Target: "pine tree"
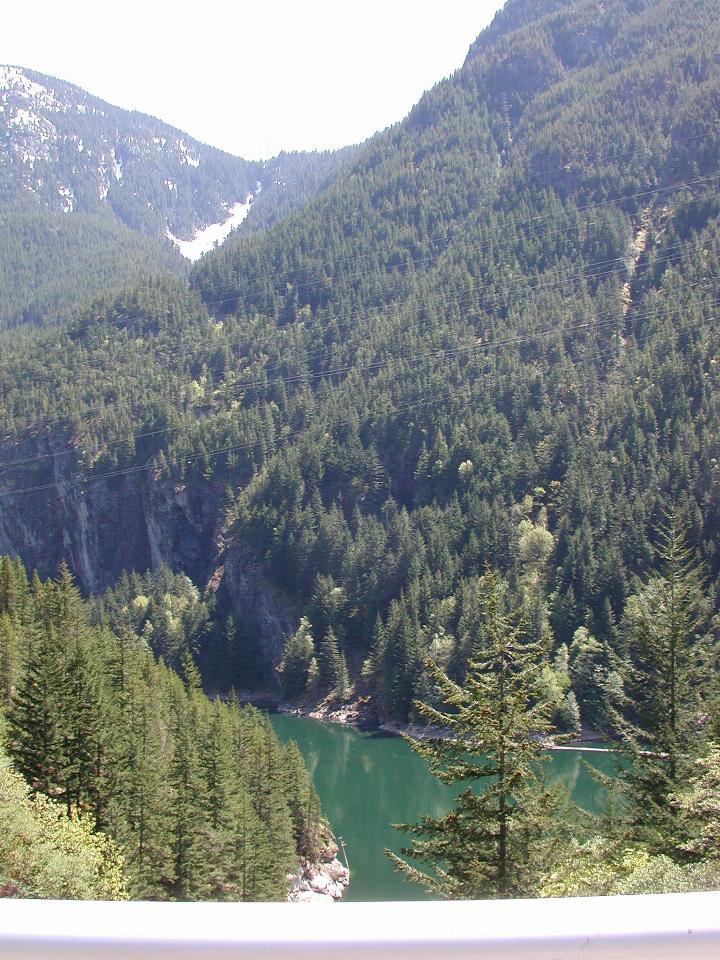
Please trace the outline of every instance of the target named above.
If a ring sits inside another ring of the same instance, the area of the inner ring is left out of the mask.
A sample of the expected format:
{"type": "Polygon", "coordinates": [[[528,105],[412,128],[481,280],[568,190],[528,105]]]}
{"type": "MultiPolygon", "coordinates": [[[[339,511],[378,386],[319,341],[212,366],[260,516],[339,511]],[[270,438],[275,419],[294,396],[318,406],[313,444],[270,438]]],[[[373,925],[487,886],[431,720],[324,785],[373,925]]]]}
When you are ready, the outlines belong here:
{"type": "Polygon", "coordinates": [[[276,864],[273,840],[255,810],[248,790],[239,783],[231,795],[228,810],[228,821],[231,864],[227,877],[233,900],[258,901],[285,899],[287,892],[287,882],[285,872],[276,864]]]}
{"type": "Polygon", "coordinates": [[[58,796],[61,792],[65,797],[65,782],[68,763],[65,748],[66,737],[65,708],[68,700],[67,687],[66,659],[55,630],[50,626],[35,639],[22,679],[18,684],[7,714],[10,751],[20,770],[33,789],[44,794],[58,796]]]}
{"type": "Polygon", "coordinates": [[[334,693],[339,700],[345,700],[348,696],[350,688],[350,677],[346,658],[344,652],[340,651],[340,657],[339,668],[337,681],[334,688],[334,693]]]}
{"type": "Polygon", "coordinates": [[[296,742],[290,739],[283,749],[285,765],[286,783],[285,793],[293,820],[296,849],[301,856],[311,859],[315,857],[327,834],[327,829],[321,815],[319,798],[311,780],[296,742]]]}
{"type": "Polygon", "coordinates": [[[282,660],[279,668],[281,681],[281,688],[283,696],[289,698],[300,696],[305,692],[308,681],[308,673],[314,654],[314,643],[309,620],[303,617],[295,634],[287,640],[282,660]]]}
{"type": "Polygon", "coordinates": [[[117,785],[106,813],[110,832],[122,845],[132,896],[141,899],[168,899],[174,879],[173,847],[173,816],[175,792],[171,782],[170,760],[165,744],[166,732],[161,717],[162,708],[157,699],[158,689],[148,685],[138,670],[129,670],[126,680],[124,707],[116,732],[115,757],[118,772],[117,785]]]}
{"type": "Polygon", "coordinates": [[[285,899],[287,892],[287,871],[295,868],[297,852],[292,843],[292,824],[286,799],[277,793],[281,771],[277,765],[277,750],[281,749],[271,731],[268,720],[251,708],[240,708],[236,701],[229,706],[234,748],[234,760],[237,777],[228,795],[229,800],[225,815],[231,860],[228,876],[234,899],[253,900],[285,899]]]}
{"type": "Polygon", "coordinates": [[[203,776],[198,741],[200,733],[199,701],[200,695],[191,686],[185,699],[178,690],[176,697],[172,755],[170,765],[170,780],[174,794],[172,809],[172,843],[174,866],[173,896],[181,900],[199,900],[206,894],[211,868],[207,855],[209,823],[206,785],[203,776]]]}
{"type": "MultiPolygon", "coordinates": [[[[237,899],[245,896],[245,883],[238,885],[238,880],[244,873],[237,861],[237,844],[240,821],[245,822],[246,818],[242,813],[248,799],[234,757],[234,743],[230,721],[232,717],[217,700],[212,706],[207,731],[201,742],[201,759],[207,790],[207,805],[209,836],[207,853],[210,864],[210,894],[213,899],[237,899]]],[[[247,840],[243,835],[243,851],[247,840]]]]}
{"type": "Polygon", "coordinates": [[[285,760],[283,750],[276,739],[268,718],[254,713],[251,717],[254,729],[246,732],[245,777],[255,810],[268,836],[272,838],[274,850],[272,861],[268,866],[271,875],[275,877],[277,883],[281,883],[287,871],[294,868],[297,858],[294,835],[294,823],[287,797],[285,760]]]}
{"type": "Polygon", "coordinates": [[[620,772],[630,804],[629,828],[632,838],[644,842],[653,851],[675,857],[682,838],[682,828],[676,819],[677,808],[667,800],[686,782],[694,759],[702,747],[698,721],[701,715],[699,679],[702,675],[709,610],[695,557],[686,540],[687,530],[675,509],[671,509],[658,532],[659,571],[629,600],[622,626],[629,652],[629,661],[620,669],[624,682],[624,710],[610,709],[610,717],[621,739],[621,747],[629,762],[620,772]]]}
{"type": "Polygon", "coordinates": [[[98,822],[102,823],[106,801],[106,757],[114,718],[104,690],[103,653],[99,643],[76,643],[66,663],[66,686],[67,698],[63,711],[65,722],[65,738],[64,747],[68,762],[66,775],[67,808],[90,811],[98,822]]]}
{"type": "Polygon", "coordinates": [[[505,587],[498,573],[491,572],[482,577],[484,642],[482,652],[469,661],[465,685],[458,686],[433,664],[430,668],[447,709],[442,710],[417,702],[417,710],[430,723],[440,725],[448,736],[423,741],[409,740],[412,747],[428,761],[432,773],[444,782],[482,781],[481,788],[468,787],[459,794],[456,807],[444,818],[425,817],[418,823],[399,827],[413,838],[412,846],[401,851],[411,862],[387,851],[394,864],[406,877],[442,897],[477,898],[531,895],[538,887],[559,842],[558,797],[544,786],[538,767],[543,755],[540,735],[549,729],[548,706],[540,700],[538,679],[542,650],[538,642],[525,642],[515,618],[506,610],[505,587]],[[429,864],[432,874],[416,869],[414,862],[429,864]]]}
{"type": "Polygon", "coordinates": [[[335,632],[332,627],[328,627],[327,632],[318,645],[317,657],[318,665],[318,682],[322,693],[328,693],[336,689],[339,682],[342,669],[342,656],[335,632]]]}
{"type": "Polygon", "coordinates": [[[0,615],[0,703],[9,703],[11,699],[18,679],[20,675],[21,664],[20,651],[21,646],[18,628],[12,617],[3,611],[0,615]]]}

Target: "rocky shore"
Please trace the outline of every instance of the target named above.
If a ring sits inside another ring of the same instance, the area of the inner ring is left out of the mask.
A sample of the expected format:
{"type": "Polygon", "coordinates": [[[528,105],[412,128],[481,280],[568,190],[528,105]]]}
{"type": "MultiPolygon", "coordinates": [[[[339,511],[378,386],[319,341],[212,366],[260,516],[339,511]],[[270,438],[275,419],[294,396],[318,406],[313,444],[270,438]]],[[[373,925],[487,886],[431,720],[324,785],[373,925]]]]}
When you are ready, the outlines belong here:
{"type": "Polygon", "coordinates": [[[338,848],[332,843],[323,853],[323,859],[317,862],[311,862],[301,859],[297,873],[289,875],[290,887],[288,901],[300,903],[323,902],[329,903],[341,900],[350,881],[349,871],[337,858],[338,848]]]}
{"type": "Polygon", "coordinates": [[[371,703],[370,697],[361,697],[343,701],[329,699],[308,703],[295,704],[280,702],[277,706],[277,712],[306,716],[319,720],[349,725],[362,730],[374,730],[379,729],[377,714],[371,703]]]}
{"type": "MultiPolygon", "coordinates": [[[[369,730],[392,736],[406,735],[416,740],[424,740],[444,737],[448,735],[447,729],[437,726],[391,721],[380,722],[369,696],[364,696],[341,701],[330,699],[317,702],[305,702],[295,703],[279,702],[275,705],[278,712],[310,717],[319,720],[352,726],[360,730],[369,730]]],[[[583,744],[603,742],[608,739],[607,735],[584,725],[577,736],[562,735],[562,749],[569,749],[583,744]]],[[[547,738],[547,749],[560,749],[551,736],[547,738]]]]}

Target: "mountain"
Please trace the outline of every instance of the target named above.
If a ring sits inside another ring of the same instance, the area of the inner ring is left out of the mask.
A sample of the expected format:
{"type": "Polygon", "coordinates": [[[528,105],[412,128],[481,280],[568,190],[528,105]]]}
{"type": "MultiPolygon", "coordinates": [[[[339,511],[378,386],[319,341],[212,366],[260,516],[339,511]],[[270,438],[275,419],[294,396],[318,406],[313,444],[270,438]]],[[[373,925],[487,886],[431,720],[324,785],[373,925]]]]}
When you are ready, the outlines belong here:
{"type": "Polygon", "coordinates": [[[238,232],[192,268],[190,279],[160,279],[100,297],[64,327],[4,339],[2,358],[0,548],[50,572],[64,556],[87,591],[103,591],[123,571],[169,564],[215,595],[219,612],[233,615],[239,637],[232,651],[205,650],[215,685],[273,684],[289,635],[343,649],[351,672],[383,716],[407,719],[415,696],[432,696],[428,656],[460,680],[482,629],[482,571],[500,569],[531,635],[547,649],[547,683],[561,711],[598,723],[599,691],[617,682],[612,667],[628,655],[628,615],[653,563],[657,525],[673,505],[686,517],[688,542],[703,565],[715,609],[719,568],[717,359],[720,351],[715,315],[720,296],[720,57],[720,4],[715,0],[510,0],[455,73],[424,96],[405,120],[368,141],[315,199],[257,232],[238,232]]]}
{"type": "Polygon", "coordinates": [[[19,67],[5,66],[0,68],[0,236],[5,253],[0,278],[3,306],[0,316],[6,323],[61,316],[73,305],[103,290],[149,273],[183,275],[184,264],[171,245],[193,260],[241,223],[250,211],[256,229],[304,203],[331,181],[351,150],[320,154],[284,154],[268,162],[246,161],[200,143],[152,117],[114,107],[71,84],[19,67]]]}
{"type": "Polygon", "coordinates": [[[2,140],[7,160],[0,195],[5,204],[25,201],[55,213],[94,212],[106,205],[121,222],[140,232],[162,238],[168,229],[185,238],[197,228],[219,220],[231,205],[243,201],[256,189],[259,166],[202,145],[170,127],[144,115],[110,106],[73,85],[26,70],[4,66],[0,71],[0,89],[2,93],[2,140]]]}

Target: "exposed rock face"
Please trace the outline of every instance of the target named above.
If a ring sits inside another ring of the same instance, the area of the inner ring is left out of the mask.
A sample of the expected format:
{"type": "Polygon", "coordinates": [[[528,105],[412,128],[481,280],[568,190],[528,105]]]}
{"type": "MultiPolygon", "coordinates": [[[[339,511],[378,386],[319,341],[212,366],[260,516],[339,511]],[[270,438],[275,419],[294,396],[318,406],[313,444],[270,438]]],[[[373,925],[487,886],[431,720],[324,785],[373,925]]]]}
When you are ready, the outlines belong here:
{"type": "Polygon", "coordinates": [[[68,563],[84,593],[95,593],[114,583],[122,571],[156,569],[161,563],[187,574],[196,584],[226,591],[236,618],[255,625],[269,669],[281,658],[284,637],[295,630],[294,620],[283,598],[266,583],[261,568],[246,545],[223,532],[222,492],[210,483],[199,485],[157,479],[149,470],[93,480],[85,485],[74,481],[82,471],[75,451],[61,431],[40,437],[27,437],[19,443],[0,442],[0,554],[20,556],[29,570],[37,569],[42,576],[55,576],[61,560],[68,563]],[[16,490],[28,491],[17,496],[2,496],[16,490]],[[17,466],[1,468],[3,463],[17,466]]]}
{"type": "Polygon", "coordinates": [[[334,854],[331,859],[317,863],[312,863],[302,860],[297,874],[290,877],[291,883],[291,891],[287,899],[291,902],[332,902],[340,900],[344,894],[350,879],[349,872],[340,862],[334,854]]]}
{"type": "Polygon", "coordinates": [[[123,570],[156,568],[162,562],[200,582],[212,561],[213,537],[219,498],[210,486],[199,492],[188,485],[159,481],[148,471],[97,479],[84,485],[75,479],[83,472],[74,450],[63,436],[52,435],[27,439],[16,445],[0,444],[0,464],[19,463],[0,473],[0,494],[24,489],[28,492],[0,498],[0,552],[20,556],[29,569],[37,569],[42,575],[54,575],[61,560],[68,562],[84,592],[95,592],[112,583],[123,570]]]}
{"type": "Polygon", "coordinates": [[[369,695],[360,696],[351,688],[347,698],[341,701],[329,697],[319,702],[292,703],[279,701],[277,705],[277,712],[306,715],[319,720],[353,726],[361,730],[376,730],[380,725],[376,709],[369,695]]]}
{"type": "Polygon", "coordinates": [[[284,599],[267,583],[257,562],[248,549],[239,541],[229,541],[223,556],[224,570],[221,582],[229,594],[235,616],[254,623],[263,643],[266,667],[274,667],[281,660],[284,639],[296,629],[297,623],[284,599]]]}

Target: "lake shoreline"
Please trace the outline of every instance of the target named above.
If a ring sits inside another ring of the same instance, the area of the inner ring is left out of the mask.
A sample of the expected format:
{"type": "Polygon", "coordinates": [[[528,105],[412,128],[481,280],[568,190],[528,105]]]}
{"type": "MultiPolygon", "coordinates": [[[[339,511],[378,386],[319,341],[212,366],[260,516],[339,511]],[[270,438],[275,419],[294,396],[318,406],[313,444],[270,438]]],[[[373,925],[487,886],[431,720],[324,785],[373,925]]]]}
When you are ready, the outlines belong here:
{"type": "MultiPolygon", "coordinates": [[[[274,712],[268,717],[282,743],[295,740],[313,778],[323,812],[340,846],[346,849],[351,878],[341,902],[426,899],[431,895],[395,871],[383,850],[388,849],[398,853],[406,838],[392,827],[394,823],[416,823],[424,816],[442,818],[456,806],[458,785],[444,783],[431,774],[426,762],[395,732],[363,733],[350,723],[327,722],[310,717],[308,703],[305,714],[298,713],[294,704],[288,712],[274,712]]],[[[570,789],[573,803],[594,814],[601,814],[606,802],[607,788],[590,773],[593,767],[608,779],[617,775],[615,759],[612,754],[548,751],[544,768],[549,783],[562,779],[570,789]]]]}
{"type": "Polygon", "coordinates": [[[338,902],[344,897],[350,882],[350,872],[341,862],[338,857],[339,851],[337,844],[333,841],[322,851],[318,860],[312,861],[301,856],[296,872],[288,875],[290,890],[287,898],[288,902],[301,903],[324,902],[338,902]]]}
{"type": "MultiPolygon", "coordinates": [[[[441,727],[407,722],[391,721],[380,722],[369,696],[364,696],[342,702],[328,698],[323,700],[295,704],[283,701],[278,697],[274,708],[278,713],[309,717],[316,720],[348,726],[363,732],[392,737],[408,737],[419,741],[447,737],[447,731],[441,727]]],[[[563,739],[563,744],[555,744],[549,740],[547,746],[548,750],[578,750],[590,752],[613,752],[612,748],[583,745],[606,743],[608,737],[588,726],[582,726],[579,736],[571,739],[563,739]]]]}

